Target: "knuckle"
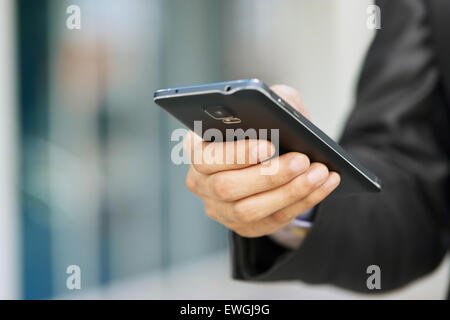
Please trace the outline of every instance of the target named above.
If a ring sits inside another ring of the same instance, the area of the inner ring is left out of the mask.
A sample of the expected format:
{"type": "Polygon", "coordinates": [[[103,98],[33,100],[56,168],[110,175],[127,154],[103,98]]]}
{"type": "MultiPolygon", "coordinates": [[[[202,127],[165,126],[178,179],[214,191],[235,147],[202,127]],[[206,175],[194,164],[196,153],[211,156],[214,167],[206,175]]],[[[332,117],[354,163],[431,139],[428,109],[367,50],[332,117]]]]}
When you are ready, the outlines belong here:
{"type": "Polygon", "coordinates": [[[205,208],[206,214],[210,219],[217,221],[218,219],[218,217],[215,211],[215,209],[214,211],[211,207],[207,207],[205,208]]]}
{"type": "Polygon", "coordinates": [[[217,174],[211,177],[212,180],[211,185],[211,186],[213,194],[219,199],[226,201],[232,200],[233,196],[234,185],[230,178],[223,174],[217,174]]]}
{"type": "Polygon", "coordinates": [[[278,224],[284,224],[289,222],[293,218],[285,211],[283,210],[276,213],[271,216],[273,221],[278,224]]]}
{"type": "Polygon", "coordinates": [[[208,166],[203,164],[203,161],[197,162],[194,161],[192,165],[197,172],[204,174],[209,174],[208,166]]]}
{"type": "MultiPolygon", "coordinates": [[[[264,176],[266,180],[267,185],[271,186],[278,185],[281,180],[283,179],[284,175],[288,175],[287,174],[282,172],[286,170],[278,170],[277,172],[264,176]]],[[[278,160],[273,160],[276,161],[278,160]]]]}
{"type": "Polygon", "coordinates": [[[236,229],[232,230],[240,236],[246,238],[256,238],[261,236],[257,231],[252,228],[234,228],[236,229]]]}
{"type": "Polygon", "coordinates": [[[288,184],[287,189],[285,195],[289,201],[293,202],[300,199],[304,197],[305,193],[308,192],[309,188],[308,184],[304,182],[306,180],[301,177],[297,177],[292,183],[288,184]]]}
{"type": "Polygon", "coordinates": [[[189,190],[192,192],[194,192],[195,191],[197,186],[197,182],[192,172],[192,168],[188,173],[186,177],[185,184],[188,190],[189,190]]]}
{"type": "Polygon", "coordinates": [[[247,231],[245,230],[247,229],[234,228],[236,229],[233,229],[234,232],[240,236],[244,238],[249,238],[249,235],[247,231]]]}
{"type": "Polygon", "coordinates": [[[232,213],[234,220],[240,223],[246,224],[251,223],[255,221],[255,216],[252,212],[251,208],[250,208],[243,202],[237,202],[233,204],[232,209],[232,213]]]}

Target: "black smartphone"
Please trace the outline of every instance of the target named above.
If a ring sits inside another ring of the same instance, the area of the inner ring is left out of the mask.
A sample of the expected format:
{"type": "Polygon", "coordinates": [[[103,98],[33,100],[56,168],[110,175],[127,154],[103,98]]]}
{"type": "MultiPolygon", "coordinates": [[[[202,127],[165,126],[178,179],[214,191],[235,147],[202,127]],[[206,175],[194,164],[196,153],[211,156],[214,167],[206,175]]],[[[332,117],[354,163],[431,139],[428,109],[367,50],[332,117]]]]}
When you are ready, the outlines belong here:
{"type": "Polygon", "coordinates": [[[159,90],[154,93],[154,101],[161,107],[190,129],[198,131],[198,124],[201,124],[201,136],[210,129],[215,129],[221,131],[224,141],[236,138],[227,139],[227,130],[231,129],[243,131],[253,130],[257,132],[266,132],[264,139],[273,141],[273,133],[277,132],[279,155],[289,152],[299,152],[307,155],[311,161],[324,163],[330,170],[338,172],[341,176],[341,183],[334,193],[341,194],[346,194],[366,192],[379,192],[382,188],[380,179],[355,159],[339,145],[302,115],[276,94],[266,85],[258,79],[247,79],[235,81],[159,90]],[[194,127],[197,122],[197,128],[194,127]]]}

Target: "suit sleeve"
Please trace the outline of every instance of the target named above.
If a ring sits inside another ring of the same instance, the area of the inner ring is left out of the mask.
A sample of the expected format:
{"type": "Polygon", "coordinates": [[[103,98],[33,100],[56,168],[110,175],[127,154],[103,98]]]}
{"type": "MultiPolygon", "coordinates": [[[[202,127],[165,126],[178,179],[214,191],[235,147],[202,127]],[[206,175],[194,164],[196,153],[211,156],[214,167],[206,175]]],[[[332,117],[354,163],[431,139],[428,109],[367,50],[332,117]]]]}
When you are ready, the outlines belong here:
{"type": "Polygon", "coordinates": [[[294,251],[288,251],[273,243],[268,237],[249,239],[232,234],[231,241],[233,276],[237,279],[257,281],[297,280],[313,284],[330,284],[360,292],[367,292],[367,267],[374,264],[380,266],[382,291],[397,288],[428,273],[438,266],[447,250],[449,181],[449,124],[448,109],[442,92],[439,69],[436,65],[432,39],[428,24],[427,11],[424,2],[417,0],[400,0],[396,1],[378,1],[382,14],[382,29],[378,33],[367,55],[358,86],[356,104],[342,137],[341,145],[384,181],[383,192],[376,194],[365,194],[341,197],[331,196],[318,206],[314,225],[301,246],[294,251]]]}

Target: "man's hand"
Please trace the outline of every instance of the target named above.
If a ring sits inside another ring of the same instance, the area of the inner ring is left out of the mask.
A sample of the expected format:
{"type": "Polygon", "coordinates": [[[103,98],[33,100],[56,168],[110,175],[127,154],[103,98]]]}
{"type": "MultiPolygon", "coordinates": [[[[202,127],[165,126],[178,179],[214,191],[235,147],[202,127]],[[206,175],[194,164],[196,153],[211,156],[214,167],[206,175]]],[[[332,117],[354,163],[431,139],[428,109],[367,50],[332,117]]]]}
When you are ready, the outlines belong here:
{"type": "MultiPolygon", "coordinates": [[[[186,179],[187,188],[202,199],[209,217],[244,237],[252,238],[271,234],[285,227],[300,214],[313,207],[327,197],[340,184],[340,176],[334,172],[329,172],[325,165],[318,163],[311,164],[307,156],[299,153],[289,153],[262,163],[274,155],[275,149],[270,142],[261,140],[257,141],[242,140],[237,142],[211,143],[204,142],[191,131],[185,138],[185,150],[191,157],[191,166],[186,179]],[[278,169],[274,175],[261,175],[263,167],[271,166],[273,161],[278,161],[278,169]],[[219,162],[204,158],[215,154],[220,151],[224,161],[219,162]],[[194,161],[194,154],[198,154],[207,148],[212,151],[202,155],[202,161],[194,161]],[[227,151],[233,150],[234,161],[225,161],[227,151]],[[245,161],[237,161],[236,155],[245,155],[245,161]],[[262,153],[268,156],[261,157],[262,153]]],[[[278,95],[308,118],[307,112],[297,91],[282,85],[271,87],[278,95]]]]}

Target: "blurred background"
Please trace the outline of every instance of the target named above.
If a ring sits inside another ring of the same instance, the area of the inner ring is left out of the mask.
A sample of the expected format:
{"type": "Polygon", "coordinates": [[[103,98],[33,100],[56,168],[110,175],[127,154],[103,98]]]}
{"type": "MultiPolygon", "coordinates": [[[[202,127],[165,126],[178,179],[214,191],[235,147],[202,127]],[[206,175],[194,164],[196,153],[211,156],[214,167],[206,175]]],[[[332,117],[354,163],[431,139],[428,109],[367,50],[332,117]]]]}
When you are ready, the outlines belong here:
{"type": "MultiPolygon", "coordinates": [[[[328,299],[369,298],[327,286],[312,287],[301,283],[250,284],[231,281],[227,231],[206,217],[202,204],[183,187],[187,166],[174,166],[170,160],[171,132],[180,126],[152,102],[153,91],[161,88],[256,77],[269,84],[286,83],[300,91],[315,123],[331,136],[338,138],[346,117],[352,106],[355,82],[365,53],[374,35],[366,26],[368,1],[364,0],[101,0],[0,0],[0,153],[2,157],[0,169],[0,298],[139,299],[328,299]],[[66,267],[77,264],[81,268],[82,290],[69,291],[66,287],[66,267]],[[69,30],[66,26],[68,5],[78,5],[81,9],[81,30],[69,30]]],[[[375,298],[444,298],[447,282],[449,262],[445,262],[435,273],[402,290],[375,298]]]]}

